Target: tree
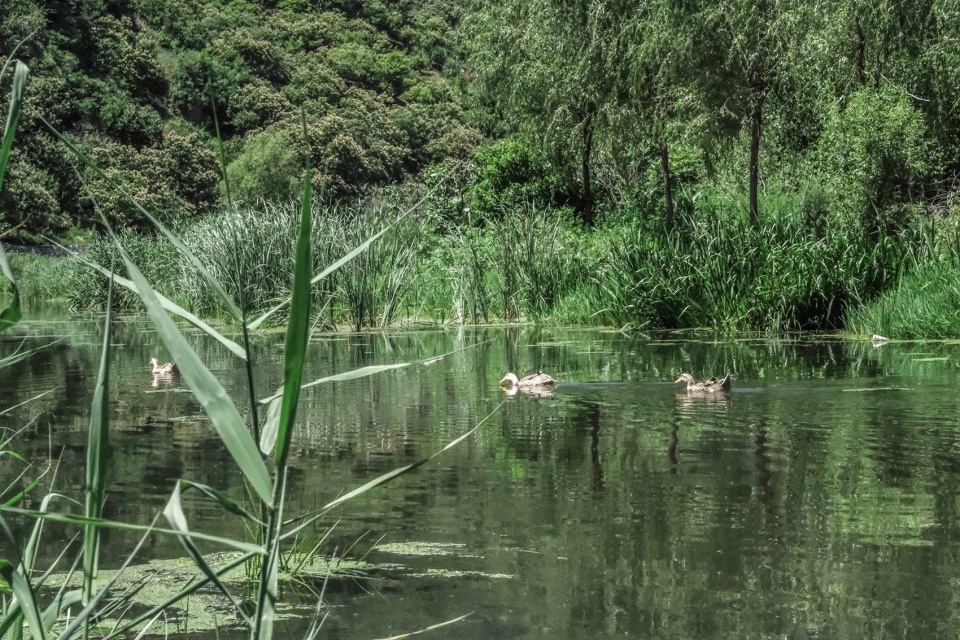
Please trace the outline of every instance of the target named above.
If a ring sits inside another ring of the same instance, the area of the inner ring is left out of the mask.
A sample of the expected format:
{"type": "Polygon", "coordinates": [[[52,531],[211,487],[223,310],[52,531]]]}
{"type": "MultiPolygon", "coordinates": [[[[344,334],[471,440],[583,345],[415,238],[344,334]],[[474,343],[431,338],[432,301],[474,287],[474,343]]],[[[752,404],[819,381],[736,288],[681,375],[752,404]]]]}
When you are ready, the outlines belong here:
{"type": "Polygon", "coordinates": [[[810,59],[817,51],[806,46],[809,34],[817,32],[819,23],[826,14],[817,12],[818,7],[799,0],[776,2],[772,0],[730,0],[721,3],[703,2],[686,18],[693,36],[689,41],[697,43],[694,68],[698,73],[698,85],[715,130],[739,132],[745,129],[749,132],[749,212],[751,224],[759,228],[758,193],[761,149],[768,98],[778,93],[790,82],[804,82],[799,78],[817,67],[810,59]]]}
{"type": "Polygon", "coordinates": [[[476,78],[475,89],[483,102],[508,122],[513,131],[524,130],[536,138],[568,167],[567,156],[576,157],[581,185],[580,212],[585,225],[594,223],[594,189],[591,172],[591,163],[598,135],[605,131],[607,111],[615,105],[614,78],[607,64],[608,44],[597,38],[591,0],[509,0],[503,3],[485,4],[476,8],[469,23],[473,49],[472,70],[476,78]]]}

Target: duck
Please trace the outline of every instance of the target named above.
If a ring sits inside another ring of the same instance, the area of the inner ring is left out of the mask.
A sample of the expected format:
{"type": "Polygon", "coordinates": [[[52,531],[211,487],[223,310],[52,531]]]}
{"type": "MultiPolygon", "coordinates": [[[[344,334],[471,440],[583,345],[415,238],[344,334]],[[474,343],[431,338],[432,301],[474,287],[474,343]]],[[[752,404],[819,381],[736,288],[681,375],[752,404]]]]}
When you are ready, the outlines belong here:
{"type": "Polygon", "coordinates": [[[508,373],[499,381],[502,385],[505,381],[517,387],[533,387],[553,385],[557,381],[540,369],[537,373],[526,376],[523,378],[518,379],[516,375],[512,373],[508,373]]]}
{"type": "Polygon", "coordinates": [[[715,377],[697,383],[689,373],[682,373],[675,383],[686,382],[688,392],[704,392],[729,391],[731,386],[731,376],[728,372],[725,377],[721,378],[715,377]]]}
{"type": "Polygon", "coordinates": [[[171,362],[169,363],[160,364],[157,358],[153,357],[150,361],[153,375],[174,375],[179,374],[179,370],[176,364],[171,362]]]}

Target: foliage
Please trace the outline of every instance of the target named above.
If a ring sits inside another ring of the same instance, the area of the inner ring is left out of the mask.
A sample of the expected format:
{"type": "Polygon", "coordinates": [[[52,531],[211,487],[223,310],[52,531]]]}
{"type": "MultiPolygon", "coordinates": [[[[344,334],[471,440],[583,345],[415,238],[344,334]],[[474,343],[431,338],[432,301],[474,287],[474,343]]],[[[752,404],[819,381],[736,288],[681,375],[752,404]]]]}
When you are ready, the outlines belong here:
{"type": "Polygon", "coordinates": [[[0,200],[0,231],[27,219],[19,237],[29,241],[41,233],[60,233],[73,226],[89,226],[96,219],[89,199],[95,200],[111,221],[130,228],[144,226],[135,209],[94,175],[84,175],[86,199],[80,199],[74,161],[52,150],[39,117],[72,135],[111,178],[124,183],[142,205],[167,220],[213,211],[220,203],[219,173],[212,161],[211,97],[216,107],[232,173],[246,202],[286,197],[307,149],[301,143],[295,165],[277,156],[279,141],[297,137],[301,109],[311,116],[310,145],[317,183],[327,198],[353,198],[373,187],[399,182],[438,161],[469,156],[478,141],[440,73],[450,46],[455,9],[444,5],[389,7],[376,2],[324,6],[323,11],[308,3],[280,3],[274,8],[245,0],[228,3],[142,1],[134,3],[65,4],[48,22],[43,3],[28,1],[0,17],[0,51],[9,51],[36,28],[20,53],[33,67],[33,88],[26,103],[23,139],[12,159],[10,188],[0,200]],[[261,165],[281,159],[266,172],[261,165]]]}
{"type": "Polygon", "coordinates": [[[823,182],[831,191],[836,216],[855,223],[861,222],[867,230],[901,226],[907,221],[896,219],[905,204],[911,202],[911,193],[920,190],[922,178],[937,167],[937,160],[921,113],[904,93],[888,89],[879,92],[863,90],[853,93],[842,103],[832,105],[826,114],[824,130],[818,144],[817,160],[822,172],[823,182]]]}

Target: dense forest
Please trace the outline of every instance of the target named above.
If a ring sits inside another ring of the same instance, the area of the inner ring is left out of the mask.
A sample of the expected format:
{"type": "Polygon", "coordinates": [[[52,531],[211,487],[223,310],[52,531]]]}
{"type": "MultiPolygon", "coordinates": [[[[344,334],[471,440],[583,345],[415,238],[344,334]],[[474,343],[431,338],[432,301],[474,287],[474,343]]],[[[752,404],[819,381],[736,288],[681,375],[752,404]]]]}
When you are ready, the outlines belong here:
{"type": "MultiPolygon", "coordinates": [[[[429,194],[393,245],[423,258],[409,265],[380,256],[381,273],[415,273],[418,287],[381,282],[366,300],[343,281],[330,286],[341,294],[328,319],[363,326],[387,323],[401,315],[467,321],[550,317],[561,322],[597,321],[622,325],[784,329],[870,325],[864,303],[910,306],[883,298],[908,287],[911,279],[949,283],[960,262],[954,221],[960,195],[960,2],[844,0],[818,4],[762,0],[614,2],[607,0],[403,1],[21,0],[0,14],[0,52],[14,54],[31,68],[24,116],[0,201],[0,231],[7,241],[31,243],[44,236],[96,242],[95,210],[130,232],[149,228],[137,209],[102,177],[66,154],[45,123],[71,140],[146,207],[202,243],[222,232],[227,208],[239,230],[283,222],[309,155],[314,185],[325,204],[316,215],[330,223],[329,255],[353,240],[351,220],[371,235],[396,214],[383,211],[429,194]]],[[[203,293],[177,291],[186,271],[170,268],[167,290],[202,308],[203,293]]],[[[266,283],[253,305],[279,294],[266,283]]],[[[215,255],[239,236],[206,247],[215,255]]],[[[78,284],[82,301],[98,298],[78,284]]]]}

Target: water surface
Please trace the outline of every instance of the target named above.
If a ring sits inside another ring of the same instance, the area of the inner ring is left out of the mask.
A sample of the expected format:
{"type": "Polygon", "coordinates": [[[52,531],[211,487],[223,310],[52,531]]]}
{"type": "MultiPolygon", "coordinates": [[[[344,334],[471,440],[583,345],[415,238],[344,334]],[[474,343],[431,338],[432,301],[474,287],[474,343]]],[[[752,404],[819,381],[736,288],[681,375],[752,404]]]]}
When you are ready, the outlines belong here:
{"type": "MultiPolygon", "coordinates": [[[[420,460],[490,416],[474,435],[415,472],[339,508],[310,533],[317,540],[338,523],[321,548],[361,556],[376,567],[368,577],[341,583],[328,596],[327,638],[374,638],[412,631],[470,612],[469,619],[431,634],[447,638],[936,637],[953,635],[960,624],[952,587],[959,582],[960,402],[957,391],[960,345],[938,343],[891,343],[876,349],[868,342],[828,336],[730,337],[688,333],[628,334],[608,331],[510,328],[319,336],[311,346],[305,381],[367,365],[418,361],[463,348],[435,364],[415,366],[305,391],[292,457],[292,504],[308,510],[399,466],[420,460]],[[496,383],[507,370],[522,375],[541,368],[562,381],[551,395],[505,394],[496,383]],[[735,386],[730,394],[696,396],[671,383],[684,370],[698,378],[732,372],[735,386]]],[[[195,400],[177,383],[155,382],[146,364],[152,355],[165,356],[157,337],[142,319],[126,318],[114,335],[112,453],[107,517],[146,525],[163,507],[177,478],[188,478],[243,496],[240,475],[195,400]]],[[[11,446],[41,469],[49,460],[57,461],[56,491],[81,500],[86,432],[99,352],[99,318],[26,322],[0,338],[0,358],[21,347],[60,341],[32,358],[0,371],[0,410],[36,398],[0,417],[0,428],[24,429],[11,446]]],[[[245,377],[239,361],[214,341],[193,334],[194,346],[244,411],[245,377]]],[[[273,394],[282,377],[282,336],[262,336],[255,345],[260,397],[273,394]]],[[[240,537],[242,526],[199,497],[188,497],[192,529],[240,537]]],[[[103,562],[117,566],[138,541],[132,534],[107,532],[103,562]]],[[[145,559],[182,556],[179,542],[153,535],[142,554],[145,559]]],[[[45,549],[49,560],[76,531],[49,525],[45,549]]],[[[6,456],[0,463],[0,481],[14,477],[17,463],[6,456]]]]}

